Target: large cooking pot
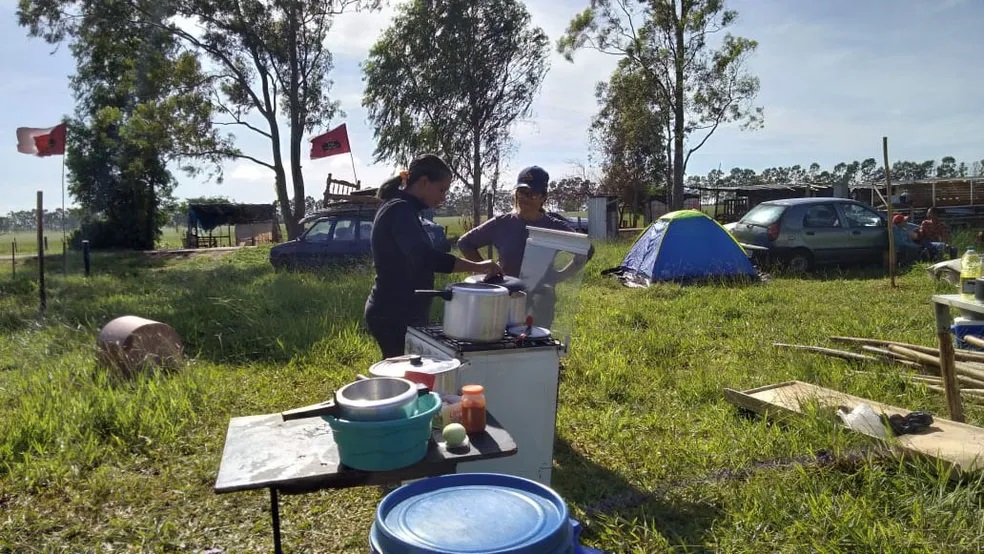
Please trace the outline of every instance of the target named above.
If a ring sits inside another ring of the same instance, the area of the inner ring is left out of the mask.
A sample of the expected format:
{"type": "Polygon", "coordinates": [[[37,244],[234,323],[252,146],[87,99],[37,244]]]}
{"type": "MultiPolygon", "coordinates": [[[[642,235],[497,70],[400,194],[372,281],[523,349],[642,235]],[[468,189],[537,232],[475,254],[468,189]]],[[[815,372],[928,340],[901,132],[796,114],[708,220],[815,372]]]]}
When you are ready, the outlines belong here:
{"type": "Polygon", "coordinates": [[[465,283],[484,283],[500,285],[506,288],[509,292],[509,307],[507,313],[507,327],[524,324],[529,311],[528,297],[525,282],[516,277],[500,275],[483,275],[479,274],[470,276],[465,279],[465,283]]]}
{"type": "Polygon", "coordinates": [[[414,373],[427,375],[433,377],[433,383],[430,387],[431,390],[442,395],[451,395],[458,394],[460,386],[459,380],[461,361],[457,359],[436,359],[414,354],[385,359],[371,366],[369,370],[373,376],[406,378],[410,380],[416,380],[410,376],[414,373]]]}
{"type": "Polygon", "coordinates": [[[336,390],[332,400],[283,412],[281,416],[285,421],[310,417],[318,417],[328,415],[341,419],[355,421],[380,421],[406,418],[414,415],[418,396],[424,396],[430,392],[427,387],[402,378],[387,377],[365,378],[360,376],[358,380],[336,390]]]}
{"type": "Polygon", "coordinates": [[[445,290],[416,290],[415,295],[419,297],[438,297],[445,300],[442,325],[444,335],[455,340],[471,342],[493,342],[501,340],[504,336],[508,312],[509,290],[503,286],[484,283],[458,283],[449,285],[445,290]]]}

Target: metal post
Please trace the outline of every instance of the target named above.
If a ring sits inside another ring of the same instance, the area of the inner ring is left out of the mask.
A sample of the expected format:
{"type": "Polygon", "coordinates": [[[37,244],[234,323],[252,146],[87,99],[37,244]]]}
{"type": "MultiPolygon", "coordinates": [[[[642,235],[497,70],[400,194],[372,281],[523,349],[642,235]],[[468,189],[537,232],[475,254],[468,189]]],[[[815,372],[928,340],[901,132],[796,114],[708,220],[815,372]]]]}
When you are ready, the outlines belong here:
{"type": "Polygon", "coordinates": [[[275,554],[282,554],[282,549],[280,529],[280,520],[279,513],[278,496],[276,488],[272,487],[270,488],[271,504],[271,509],[274,544],[274,550],[275,554]]]}
{"type": "Polygon", "coordinates": [[[83,258],[84,268],[84,274],[87,278],[90,274],[90,244],[88,240],[83,240],[82,243],[83,258]]]}
{"type": "Polygon", "coordinates": [[[39,284],[39,291],[40,311],[43,316],[46,310],[46,298],[45,281],[44,260],[45,258],[43,248],[44,244],[43,229],[43,195],[42,191],[37,191],[37,213],[36,220],[37,228],[38,258],[39,284]]]}

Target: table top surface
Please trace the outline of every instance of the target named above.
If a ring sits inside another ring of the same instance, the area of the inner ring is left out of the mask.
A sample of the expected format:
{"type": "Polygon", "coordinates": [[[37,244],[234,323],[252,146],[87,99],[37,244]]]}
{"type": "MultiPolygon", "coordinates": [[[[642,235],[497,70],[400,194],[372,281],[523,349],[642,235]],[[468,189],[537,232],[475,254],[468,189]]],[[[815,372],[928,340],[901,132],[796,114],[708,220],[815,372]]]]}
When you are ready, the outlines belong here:
{"type": "Polygon", "coordinates": [[[984,314],[984,303],[978,301],[972,298],[968,299],[964,298],[961,294],[938,294],[932,296],[932,302],[939,304],[943,304],[963,310],[984,314]]]}
{"type": "Polygon", "coordinates": [[[509,456],[517,453],[515,439],[488,413],[486,432],[470,435],[467,447],[448,448],[442,439],[440,430],[434,430],[425,459],[411,466],[391,471],[371,472],[356,470],[341,465],[330,425],[321,416],[284,421],[280,413],[231,418],[217,478],[214,487],[216,494],[273,487],[287,494],[310,492],[317,490],[383,484],[453,472],[455,463],[509,456]]]}

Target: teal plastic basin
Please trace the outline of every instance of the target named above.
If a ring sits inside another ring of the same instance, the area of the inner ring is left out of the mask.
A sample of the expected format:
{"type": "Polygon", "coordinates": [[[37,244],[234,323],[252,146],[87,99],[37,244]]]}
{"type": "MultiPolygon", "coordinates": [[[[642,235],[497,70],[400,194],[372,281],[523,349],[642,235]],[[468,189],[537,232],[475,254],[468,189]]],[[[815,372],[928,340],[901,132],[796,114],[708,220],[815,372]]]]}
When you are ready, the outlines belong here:
{"type": "Polygon", "coordinates": [[[415,414],[407,418],[381,421],[354,421],[336,418],[332,416],[323,416],[331,428],[342,464],[351,468],[366,471],[383,471],[394,470],[412,465],[425,458],[432,431],[432,418],[440,411],[441,403],[440,396],[434,392],[417,398],[415,414]]]}

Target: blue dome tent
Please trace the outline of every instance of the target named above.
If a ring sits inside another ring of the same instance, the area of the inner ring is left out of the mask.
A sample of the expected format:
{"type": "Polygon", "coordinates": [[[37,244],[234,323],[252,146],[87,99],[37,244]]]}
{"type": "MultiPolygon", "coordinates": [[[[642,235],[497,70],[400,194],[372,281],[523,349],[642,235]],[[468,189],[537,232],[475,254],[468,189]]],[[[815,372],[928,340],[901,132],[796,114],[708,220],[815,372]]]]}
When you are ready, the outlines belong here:
{"type": "Polygon", "coordinates": [[[745,251],[721,225],[703,213],[695,210],[680,210],[663,215],[649,226],[638,238],[619,267],[604,271],[603,274],[617,274],[625,284],[632,286],[646,286],[655,281],[679,281],[688,282],[712,278],[758,280],[759,276],[745,251]]]}

